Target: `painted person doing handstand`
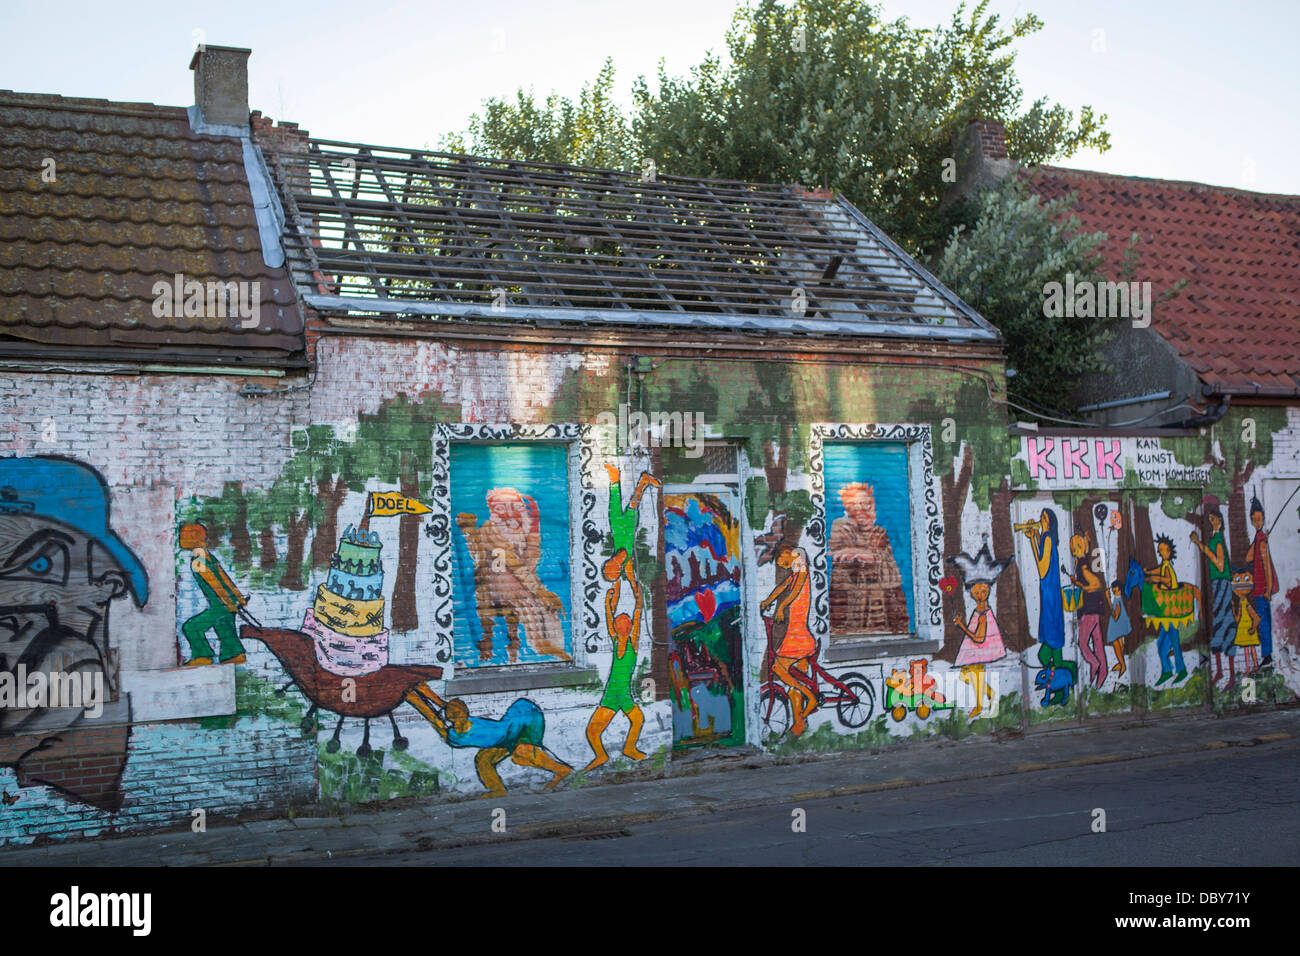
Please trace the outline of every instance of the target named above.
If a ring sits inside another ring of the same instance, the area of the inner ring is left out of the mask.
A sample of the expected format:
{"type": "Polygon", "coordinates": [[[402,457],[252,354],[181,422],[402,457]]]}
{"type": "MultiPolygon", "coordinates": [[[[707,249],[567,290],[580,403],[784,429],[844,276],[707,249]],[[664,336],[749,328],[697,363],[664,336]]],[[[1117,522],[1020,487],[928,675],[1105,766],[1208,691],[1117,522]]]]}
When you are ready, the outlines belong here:
{"type": "Polygon", "coordinates": [[[585,769],[592,770],[608,761],[608,756],[603,743],[603,734],[618,711],[628,717],[629,727],[621,753],[634,760],[644,759],[646,755],[636,747],[644,722],[644,715],[632,691],[633,674],[637,663],[642,609],[642,589],[635,576],[634,551],[641,500],[648,489],[661,487],[661,482],[648,472],[643,472],[626,508],[622,504],[621,473],[617,465],[605,464],[610,481],[609,500],[609,515],[613,553],[603,566],[603,577],[613,585],[606,597],[606,627],[614,652],[604,693],[587,726],[586,736],[595,756],[585,769]],[[635,602],[632,616],[617,611],[623,582],[627,582],[635,602]]]}
{"type": "MultiPolygon", "coordinates": [[[[632,616],[618,612],[622,575],[622,566],[614,571],[613,586],[606,594],[606,627],[614,649],[609,676],[604,693],[587,726],[586,736],[595,756],[585,769],[589,771],[609,760],[603,742],[603,734],[617,711],[628,717],[629,727],[621,753],[634,760],[642,760],[646,755],[636,747],[644,722],[644,715],[632,691],[633,673],[637,661],[642,609],[642,591],[631,569],[627,568],[626,579],[634,601],[632,616]]],[[[605,575],[608,579],[611,568],[607,563],[605,575]]],[[[626,557],[624,562],[629,564],[632,558],[626,557]]]]}

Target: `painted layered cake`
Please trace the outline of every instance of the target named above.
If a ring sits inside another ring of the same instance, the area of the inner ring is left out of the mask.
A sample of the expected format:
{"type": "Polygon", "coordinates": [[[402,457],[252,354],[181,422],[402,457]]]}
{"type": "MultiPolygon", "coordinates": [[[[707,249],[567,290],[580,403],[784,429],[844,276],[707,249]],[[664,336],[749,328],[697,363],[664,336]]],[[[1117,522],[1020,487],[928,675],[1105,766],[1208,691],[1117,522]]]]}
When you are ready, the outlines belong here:
{"type": "Polygon", "coordinates": [[[388,632],[383,625],[384,616],[382,546],[378,534],[349,526],[343,533],[337,550],[333,556],[326,582],[318,588],[313,606],[306,613],[302,629],[313,636],[318,663],[325,669],[338,675],[357,676],[379,670],[388,663],[388,632]]]}

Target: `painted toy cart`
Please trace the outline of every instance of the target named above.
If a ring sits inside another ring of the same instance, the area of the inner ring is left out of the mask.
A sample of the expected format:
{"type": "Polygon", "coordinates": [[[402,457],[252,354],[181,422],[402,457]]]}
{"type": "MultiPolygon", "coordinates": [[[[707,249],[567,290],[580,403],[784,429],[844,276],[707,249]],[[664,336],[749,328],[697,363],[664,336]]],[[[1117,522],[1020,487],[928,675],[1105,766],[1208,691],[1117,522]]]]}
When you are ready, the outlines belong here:
{"type": "Polygon", "coordinates": [[[905,719],[909,711],[914,712],[922,720],[927,719],[933,711],[951,709],[955,706],[938,690],[935,680],[927,674],[928,662],[925,658],[909,662],[909,672],[895,670],[885,680],[886,689],[885,708],[893,719],[900,722],[905,719]]]}

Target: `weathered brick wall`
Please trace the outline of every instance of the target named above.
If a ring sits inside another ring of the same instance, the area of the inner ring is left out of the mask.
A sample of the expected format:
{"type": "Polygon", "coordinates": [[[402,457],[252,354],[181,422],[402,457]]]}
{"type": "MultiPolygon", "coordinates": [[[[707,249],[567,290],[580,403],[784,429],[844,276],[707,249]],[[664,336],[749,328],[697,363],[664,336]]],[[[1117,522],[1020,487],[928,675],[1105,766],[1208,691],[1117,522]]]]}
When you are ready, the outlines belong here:
{"type": "MultiPolygon", "coordinates": [[[[550,758],[577,772],[593,759],[592,733],[620,768],[634,703],[644,721],[637,746],[655,765],[670,757],[674,741],[760,744],[778,752],[878,745],[915,731],[961,735],[1038,722],[1024,692],[1039,668],[1034,578],[1020,559],[999,576],[989,596],[1007,650],[977,678],[962,667],[955,618],[970,621],[975,602],[960,569],[987,544],[994,560],[1024,556],[1011,522],[1024,517],[1012,491],[999,366],[916,349],[906,356],[672,351],[574,347],[326,333],[315,327],[315,377],[293,381],[220,376],[17,374],[3,396],[5,452],[19,458],[58,454],[93,469],[108,486],[110,528],[148,569],[148,601],[112,598],[108,646],[132,724],[124,754],[66,753],[57,790],[24,767],[16,734],[5,738],[0,841],[183,823],[196,808],[216,815],[315,799],[359,802],[406,794],[480,790],[472,747],[450,747],[408,696],[423,667],[442,668],[427,690],[463,701],[473,721],[503,719],[521,699],[550,758]],[[347,715],[339,689],[323,690],[307,627],[347,527],[359,525],[370,492],[403,495],[431,512],[372,519],[382,550],[382,608],[389,677],[410,681],[393,693],[358,680],[357,694],[388,696],[365,718],[347,715]],[[895,562],[910,569],[909,633],[881,648],[829,627],[836,583],[834,525],[847,517],[840,491],[854,482],[872,483],[895,562]],[[831,701],[809,713],[803,733],[772,734],[773,713],[791,703],[785,684],[771,672],[760,602],[797,577],[799,560],[807,566],[807,598],[773,628],[775,650],[800,612],[829,675],[870,686],[869,719],[831,701]],[[466,550],[466,527],[484,527],[491,513],[483,496],[505,489],[508,508],[541,531],[539,581],[513,597],[523,618],[522,667],[508,667],[510,615],[473,597],[493,573],[466,550]],[[242,664],[180,668],[194,654],[180,627],[210,607],[177,537],[184,523],[205,524],[213,557],[248,598],[247,612],[282,638],[244,629],[242,664]],[[634,448],[614,424],[634,412],[697,415],[712,450],[696,458],[687,447],[634,448]],[[476,440],[522,448],[483,473],[448,472],[454,446],[476,440]],[[632,614],[631,581],[644,590],[644,618],[630,667],[604,603],[618,580],[615,617],[632,614]],[[562,441],[572,450],[562,474],[537,474],[527,450],[535,441],[562,441]],[[535,642],[552,612],[571,664],[538,654],[535,642]],[[906,464],[835,458],[874,443],[895,448],[906,464]],[[608,465],[621,475],[615,517],[642,491],[639,509],[616,527],[608,465]],[[631,552],[628,563],[605,566],[621,539],[631,552]],[[803,552],[779,568],[783,545],[803,552]],[[249,383],[270,393],[240,395],[249,383]],[[650,471],[665,487],[640,481],[650,471]]],[[[1300,442],[1294,413],[1268,427],[1270,461],[1254,470],[1256,482],[1296,477],[1300,442]]],[[[540,785],[549,768],[506,760],[499,767],[506,788],[540,785]]],[[[1287,527],[1278,532],[1279,567],[1300,567],[1287,527]]],[[[1277,598],[1278,642],[1295,631],[1285,593],[1277,598]]],[[[1263,491],[1271,509],[1296,512],[1281,483],[1263,491]]]]}
{"type": "MultiPolygon", "coordinates": [[[[7,759],[16,763],[0,775],[15,802],[0,809],[0,842],[131,827],[188,824],[194,808],[218,815],[311,800],[315,792],[315,747],[287,728],[262,719],[216,718],[232,725],[214,729],[211,714],[233,714],[234,674],[223,683],[180,669],[177,639],[175,511],[180,497],[220,494],[227,482],[272,483],[289,457],[290,423],[304,412],[305,391],[267,399],[240,397],[239,389],[254,380],[236,376],[10,374],[4,390],[0,453],[20,457],[61,456],[91,468],[106,483],[110,530],[137,556],[148,574],[148,599],[141,608],[124,598],[110,601],[107,640],[119,701],[95,721],[82,721],[69,743],[48,760],[18,759],[49,733],[0,734],[7,759]],[[142,714],[196,718],[163,723],[139,723],[142,714]],[[57,781],[58,789],[41,785],[42,780],[57,781]]],[[[255,382],[274,388],[283,384],[262,377],[255,382]]]]}

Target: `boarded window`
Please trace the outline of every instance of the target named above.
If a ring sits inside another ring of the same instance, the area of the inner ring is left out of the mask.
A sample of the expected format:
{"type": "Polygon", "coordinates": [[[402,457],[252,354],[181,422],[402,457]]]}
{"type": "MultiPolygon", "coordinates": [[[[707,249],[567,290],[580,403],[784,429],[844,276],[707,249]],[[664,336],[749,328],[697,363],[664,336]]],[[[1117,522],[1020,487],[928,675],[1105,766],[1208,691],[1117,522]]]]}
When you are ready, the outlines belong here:
{"type": "Polygon", "coordinates": [[[830,622],[832,635],[907,634],[914,630],[912,542],[907,445],[901,442],[827,443],[824,450],[830,579],[830,622]]]}
{"type": "Polygon", "coordinates": [[[451,448],[450,499],[453,519],[454,623],[456,661],[466,667],[570,660],[572,653],[570,601],[570,544],[567,447],[559,444],[518,443],[514,444],[456,444],[451,448]]]}

